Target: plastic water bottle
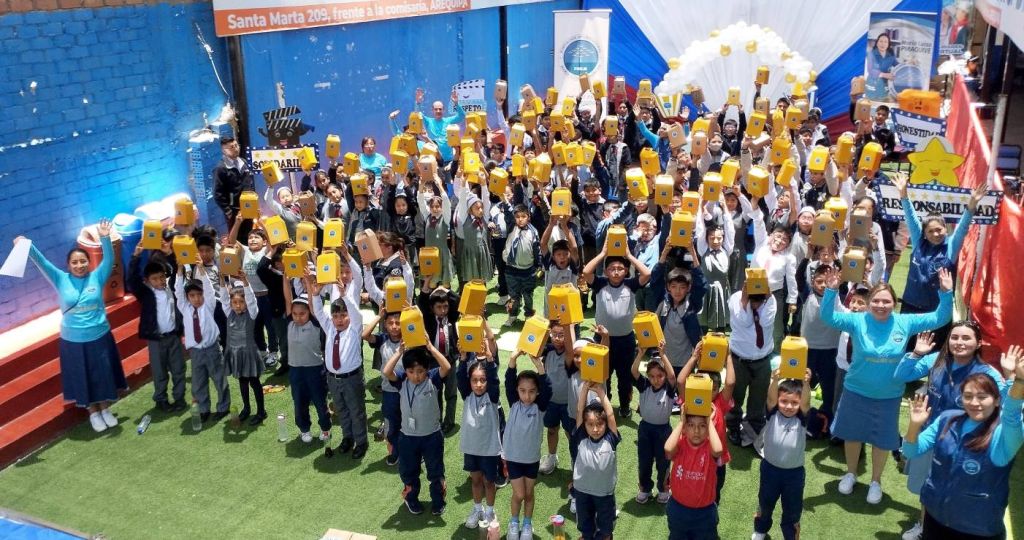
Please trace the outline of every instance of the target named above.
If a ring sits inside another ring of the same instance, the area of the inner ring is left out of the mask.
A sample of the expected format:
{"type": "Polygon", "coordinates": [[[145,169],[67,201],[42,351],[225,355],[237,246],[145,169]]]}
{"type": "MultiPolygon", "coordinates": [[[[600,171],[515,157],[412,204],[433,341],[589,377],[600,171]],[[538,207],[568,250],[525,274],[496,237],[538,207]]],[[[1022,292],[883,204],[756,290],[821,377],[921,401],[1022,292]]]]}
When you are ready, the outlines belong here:
{"type": "Polygon", "coordinates": [[[146,431],[150,425],[151,421],[151,416],[147,414],[142,418],[137,427],[137,433],[140,435],[146,431]]]}
{"type": "Polygon", "coordinates": [[[202,421],[199,409],[198,403],[194,400],[191,407],[191,422],[193,431],[198,432],[202,430],[202,421]]]}
{"type": "Polygon", "coordinates": [[[230,406],[229,413],[230,418],[229,422],[231,428],[236,430],[240,427],[241,423],[239,417],[238,407],[233,404],[230,406]]]}
{"type": "Polygon", "coordinates": [[[278,439],[279,442],[287,442],[289,439],[289,435],[288,428],[286,420],[287,416],[283,412],[277,414],[278,430],[279,430],[278,439]]]}
{"type": "Polygon", "coordinates": [[[564,530],[565,518],[561,515],[553,515],[550,519],[553,531],[552,536],[552,540],[566,540],[566,536],[564,530]]]}

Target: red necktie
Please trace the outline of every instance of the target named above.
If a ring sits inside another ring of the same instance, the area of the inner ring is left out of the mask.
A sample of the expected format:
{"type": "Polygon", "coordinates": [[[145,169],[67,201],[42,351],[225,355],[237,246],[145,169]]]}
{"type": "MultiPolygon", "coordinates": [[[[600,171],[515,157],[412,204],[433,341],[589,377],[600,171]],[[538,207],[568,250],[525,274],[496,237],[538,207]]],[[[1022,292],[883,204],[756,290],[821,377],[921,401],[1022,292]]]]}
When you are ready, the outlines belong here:
{"type": "Polygon", "coordinates": [[[760,318],[758,310],[752,310],[754,324],[756,336],[756,347],[759,349],[764,346],[764,334],[762,326],[760,323],[760,318]]]}
{"type": "Polygon", "coordinates": [[[338,332],[335,337],[333,341],[333,359],[332,366],[334,371],[339,372],[341,368],[340,353],[340,332],[338,332]]]}
{"type": "Polygon", "coordinates": [[[194,311],[192,320],[193,324],[194,338],[197,345],[202,342],[202,334],[198,309],[194,307],[194,311]]]}
{"type": "Polygon", "coordinates": [[[447,352],[446,348],[445,329],[445,324],[444,319],[438,319],[438,348],[440,352],[445,356],[447,352]]]}

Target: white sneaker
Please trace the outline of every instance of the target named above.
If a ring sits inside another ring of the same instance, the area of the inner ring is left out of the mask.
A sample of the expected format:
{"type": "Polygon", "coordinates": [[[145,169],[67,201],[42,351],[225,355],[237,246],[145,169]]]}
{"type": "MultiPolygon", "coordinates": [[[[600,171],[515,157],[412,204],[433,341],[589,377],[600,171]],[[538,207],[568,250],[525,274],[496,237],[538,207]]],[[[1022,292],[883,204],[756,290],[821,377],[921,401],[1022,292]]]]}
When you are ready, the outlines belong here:
{"type": "Polygon", "coordinates": [[[868,494],[866,499],[869,504],[877,504],[881,501],[883,493],[882,490],[881,485],[877,482],[872,481],[869,486],[868,494]]]}
{"type": "Polygon", "coordinates": [[[766,540],[766,534],[764,533],[760,533],[754,532],[753,534],[752,532],[751,540],[766,540]]]}
{"type": "Polygon", "coordinates": [[[530,524],[524,524],[519,535],[518,540],[533,540],[533,534],[532,523],[530,524]]]}
{"type": "Polygon", "coordinates": [[[302,432],[300,436],[301,441],[304,443],[311,443],[313,439],[311,433],[307,432],[302,432]]]}
{"type": "Polygon", "coordinates": [[[841,479],[839,483],[838,490],[840,494],[847,495],[851,494],[856,483],[856,477],[851,473],[846,473],[841,479]]]}
{"type": "Polygon", "coordinates": [[[91,425],[95,432],[99,433],[107,429],[107,425],[104,421],[102,416],[100,412],[91,413],[89,418],[91,425]]]}
{"type": "Polygon", "coordinates": [[[570,513],[574,515],[578,512],[577,511],[576,501],[575,497],[570,496],[570,513]]]}
{"type": "Polygon", "coordinates": [[[667,504],[671,497],[671,492],[659,492],[656,499],[659,504],[667,504]]]}
{"type": "Polygon", "coordinates": [[[912,528],[903,533],[902,538],[904,540],[919,540],[923,532],[923,526],[921,522],[917,522],[912,528]]]}
{"type": "Polygon", "coordinates": [[[264,361],[265,361],[266,366],[271,367],[278,363],[278,353],[274,352],[269,352],[265,357],[264,361]]]}
{"type": "Polygon", "coordinates": [[[506,536],[506,540],[521,540],[522,537],[518,521],[510,521],[508,527],[508,531],[506,536]]]}
{"type": "Polygon", "coordinates": [[[118,421],[114,415],[110,412],[109,408],[107,409],[103,409],[101,412],[102,419],[107,427],[114,427],[118,425],[118,421]]]}
{"type": "Polygon", "coordinates": [[[323,442],[325,442],[329,441],[331,437],[331,433],[328,431],[322,431],[320,435],[319,436],[319,440],[323,442]]]}
{"type": "Polygon", "coordinates": [[[547,475],[553,473],[558,463],[558,456],[555,454],[548,454],[542,457],[539,468],[539,473],[547,475]]]}
{"type": "Polygon", "coordinates": [[[473,508],[470,513],[465,522],[466,528],[473,529],[477,528],[483,516],[483,512],[482,509],[473,508]]]}
{"type": "Polygon", "coordinates": [[[643,491],[639,491],[635,499],[637,503],[641,504],[645,504],[650,501],[652,495],[648,492],[643,491]]]}

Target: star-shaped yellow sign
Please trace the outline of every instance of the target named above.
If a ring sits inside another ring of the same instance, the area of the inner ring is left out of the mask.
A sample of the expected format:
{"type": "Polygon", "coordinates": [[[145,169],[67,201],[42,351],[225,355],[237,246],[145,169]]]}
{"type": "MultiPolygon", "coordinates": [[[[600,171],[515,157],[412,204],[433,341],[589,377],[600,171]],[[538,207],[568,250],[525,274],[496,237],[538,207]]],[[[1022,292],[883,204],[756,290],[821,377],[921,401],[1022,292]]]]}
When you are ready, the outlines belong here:
{"type": "Polygon", "coordinates": [[[952,145],[945,137],[934,136],[929,139],[923,150],[909,154],[907,159],[915,166],[909,178],[910,183],[919,185],[935,182],[941,185],[953,187],[959,187],[958,178],[954,170],[964,163],[964,158],[952,152],[952,145]]]}

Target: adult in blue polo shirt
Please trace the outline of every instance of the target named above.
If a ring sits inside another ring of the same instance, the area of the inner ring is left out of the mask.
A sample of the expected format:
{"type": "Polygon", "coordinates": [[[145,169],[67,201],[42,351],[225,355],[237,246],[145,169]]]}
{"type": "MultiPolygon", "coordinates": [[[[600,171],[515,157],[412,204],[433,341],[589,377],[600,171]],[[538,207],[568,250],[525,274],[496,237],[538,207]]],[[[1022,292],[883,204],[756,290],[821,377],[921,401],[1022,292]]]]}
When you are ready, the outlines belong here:
{"type": "MultiPolygon", "coordinates": [[[[455,114],[448,116],[444,116],[444,104],[440,101],[433,101],[431,115],[423,114],[424,127],[429,137],[438,147],[439,152],[445,161],[452,161],[454,154],[453,150],[447,143],[446,129],[449,125],[461,123],[465,120],[465,112],[458,102],[458,93],[453,89],[450,98],[455,114]]],[[[416,110],[421,111],[423,99],[423,89],[416,89],[416,110]]]]}

